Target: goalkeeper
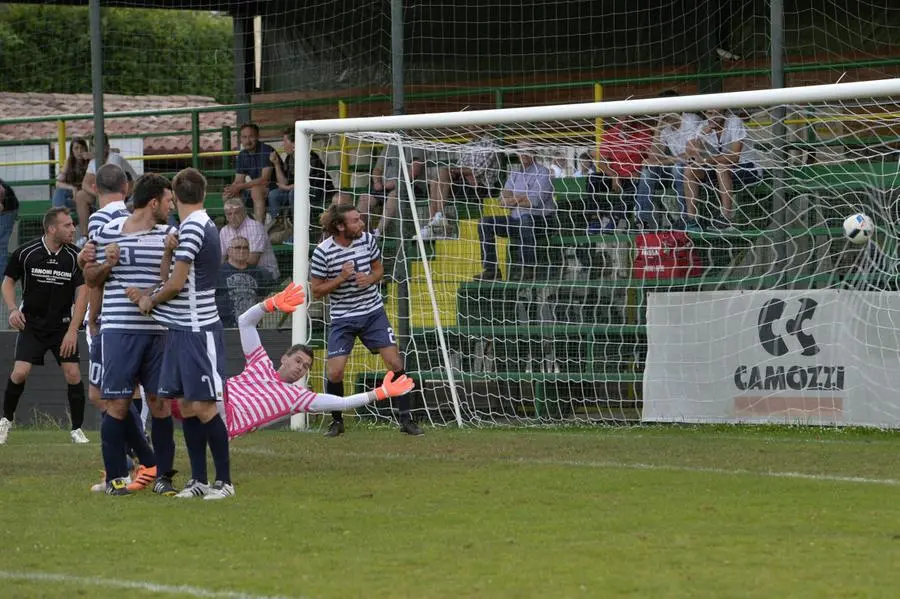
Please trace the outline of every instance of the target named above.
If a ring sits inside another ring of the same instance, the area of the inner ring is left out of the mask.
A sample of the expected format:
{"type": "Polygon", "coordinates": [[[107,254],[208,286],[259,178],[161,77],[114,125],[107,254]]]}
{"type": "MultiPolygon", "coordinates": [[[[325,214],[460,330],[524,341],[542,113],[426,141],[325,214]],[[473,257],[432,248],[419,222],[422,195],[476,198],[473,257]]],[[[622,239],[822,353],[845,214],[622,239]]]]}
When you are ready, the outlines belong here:
{"type": "Polygon", "coordinates": [[[226,379],[224,401],[225,421],[230,439],[240,436],[272,424],[299,412],[321,412],[349,410],[372,402],[406,394],[414,388],[414,381],[403,374],[396,378],[393,372],[387,373],[381,386],[371,391],[346,397],[317,393],[293,384],[308,375],[314,357],[312,349],[304,345],[293,345],[284,353],[276,370],[261,343],[256,327],[264,314],[276,311],[291,313],[305,301],[305,295],[301,286],[290,283],[287,288],[244,312],[238,320],[241,343],[246,362],[244,369],[239,375],[226,379]]]}

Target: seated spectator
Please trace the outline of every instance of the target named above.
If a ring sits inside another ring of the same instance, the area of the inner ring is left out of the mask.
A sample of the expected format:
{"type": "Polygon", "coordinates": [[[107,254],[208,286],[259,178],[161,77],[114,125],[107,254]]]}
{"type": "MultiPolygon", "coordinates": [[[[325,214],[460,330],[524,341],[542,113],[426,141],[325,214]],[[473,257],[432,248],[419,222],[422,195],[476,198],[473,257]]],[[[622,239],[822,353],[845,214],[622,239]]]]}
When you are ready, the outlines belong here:
{"type": "Polygon", "coordinates": [[[250,243],[244,236],[234,236],[229,244],[225,264],[221,267],[216,290],[216,303],[224,328],[237,328],[237,317],[263,299],[276,281],[268,272],[249,263],[250,243]]]}
{"type": "Polygon", "coordinates": [[[759,157],[742,119],[734,114],[724,114],[714,110],[704,113],[708,120],[701,125],[694,139],[688,143],[688,162],[686,167],[684,188],[687,205],[687,215],[686,229],[695,231],[700,229],[697,219],[696,201],[699,183],[706,181],[712,183],[712,177],[715,176],[721,204],[721,219],[713,217],[714,225],[721,230],[735,230],[732,224],[733,210],[733,187],[735,178],[742,187],[754,186],[762,180],[762,170],[759,165],[759,157]]]}
{"type": "MultiPolygon", "coordinates": [[[[398,146],[394,144],[387,144],[384,150],[377,160],[371,174],[369,192],[360,196],[359,200],[358,209],[368,230],[376,237],[389,234],[389,229],[393,228],[398,222],[399,211],[398,198],[398,189],[400,173],[399,152],[398,146]],[[378,227],[372,228],[372,220],[373,212],[378,206],[382,206],[382,216],[378,227]]],[[[425,165],[424,151],[418,147],[405,150],[409,164],[410,177],[416,180],[424,173],[425,165]]]]}
{"type": "Polygon", "coordinates": [[[238,198],[230,198],[224,201],[224,212],[227,224],[220,229],[220,245],[224,263],[227,258],[227,251],[233,239],[239,236],[249,240],[250,252],[248,263],[253,266],[257,266],[268,273],[276,280],[280,276],[277,261],[271,243],[262,223],[247,217],[246,210],[242,200],[238,198]]]}
{"type": "MultiPolygon", "coordinates": [[[[673,113],[661,115],[656,126],[652,145],[641,170],[636,199],[637,218],[645,229],[660,229],[664,224],[661,219],[654,214],[653,195],[665,182],[673,183],[678,196],[679,212],[678,221],[684,218],[685,210],[684,189],[684,166],[686,159],[687,143],[694,135],[701,121],[700,116],[694,113],[684,113],[680,115],[673,113]]],[[[659,94],[659,97],[673,97],[679,94],[673,90],[667,90],[659,94]]]]}
{"type": "Polygon", "coordinates": [[[8,257],[8,249],[9,243],[16,221],[18,213],[19,202],[13,188],[0,178],[0,277],[5,274],[8,257]]]}
{"type": "Polygon", "coordinates": [[[436,175],[428,186],[430,221],[422,230],[423,239],[435,239],[448,238],[447,225],[444,215],[445,203],[450,196],[451,186],[455,183],[476,191],[475,195],[482,198],[482,193],[488,193],[497,182],[498,174],[498,158],[499,146],[492,135],[486,134],[460,147],[457,165],[444,165],[438,166],[436,175]]]}
{"type": "Polygon", "coordinates": [[[558,152],[553,154],[552,161],[550,167],[552,178],[563,178],[567,176],[568,164],[567,158],[560,153],[558,152]]]}
{"type": "Polygon", "coordinates": [[[272,147],[259,141],[259,127],[254,123],[245,123],[240,130],[240,143],[242,148],[238,154],[236,162],[236,174],[233,182],[224,188],[223,198],[228,199],[241,197],[247,207],[252,207],[254,219],[262,224],[266,224],[266,204],[269,191],[276,188],[276,183],[270,156],[276,151],[272,147]]]}
{"type": "Polygon", "coordinates": [[[51,199],[52,207],[65,207],[72,211],[76,209],[75,195],[81,188],[91,157],[87,142],[82,138],[76,137],[71,140],[68,154],[64,165],[57,175],[55,191],[51,199]]]}
{"type": "Polygon", "coordinates": [[[75,194],[76,209],[78,217],[79,236],[75,243],[81,247],[87,239],[87,226],[90,215],[94,208],[97,197],[97,191],[95,185],[97,168],[106,164],[115,164],[124,170],[129,183],[127,196],[130,197],[137,174],[129,162],[116,151],[112,152],[110,148],[108,136],[104,135],[103,162],[98,166],[96,158],[97,143],[94,139],[94,156],[88,164],[80,189],[75,194]]]}
{"type": "Polygon", "coordinates": [[[579,155],[577,160],[578,166],[574,174],[575,177],[579,178],[588,176],[592,173],[596,172],[596,167],[593,158],[589,152],[584,152],[579,155]]]}
{"type": "MultiPolygon", "coordinates": [[[[269,156],[275,172],[278,187],[269,191],[268,198],[268,212],[271,217],[266,219],[273,222],[281,215],[292,216],[293,209],[294,181],[295,175],[294,166],[295,134],[291,127],[284,131],[283,144],[287,156],[282,160],[276,151],[269,156]]],[[[325,165],[316,153],[311,150],[310,155],[310,193],[309,197],[311,210],[310,223],[318,223],[318,217],[332,201],[340,201],[339,195],[333,184],[331,177],[327,174],[325,165]]],[[[292,238],[288,238],[284,243],[292,243],[292,238]]]]}
{"type": "Polygon", "coordinates": [[[586,190],[588,195],[587,208],[596,211],[596,218],[589,217],[588,232],[615,230],[618,222],[623,219],[627,220],[627,214],[633,205],[642,166],[651,146],[652,130],[643,119],[629,118],[618,122],[604,132],[599,149],[597,164],[598,171],[588,176],[586,190]]]}
{"type": "MultiPolygon", "coordinates": [[[[500,205],[511,210],[509,216],[490,216],[481,218],[478,227],[483,272],[474,280],[494,280],[500,278],[500,274],[495,241],[497,236],[507,237],[521,248],[523,267],[532,267],[536,265],[536,237],[547,230],[549,221],[555,212],[555,205],[553,199],[553,187],[549,168],[535,162],[532,154],[525,150],[517,152],[522,169],[510,172],[500,196],[500,205]]],[[[522,277],[527,276],[527,271],[523,268],[522,277]]]]}

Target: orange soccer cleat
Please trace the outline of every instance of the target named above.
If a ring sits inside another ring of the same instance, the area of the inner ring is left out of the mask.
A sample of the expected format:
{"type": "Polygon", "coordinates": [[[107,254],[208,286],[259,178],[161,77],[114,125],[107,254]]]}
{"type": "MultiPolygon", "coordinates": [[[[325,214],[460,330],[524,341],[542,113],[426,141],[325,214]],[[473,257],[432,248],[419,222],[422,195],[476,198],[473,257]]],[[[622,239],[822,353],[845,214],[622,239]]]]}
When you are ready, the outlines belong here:
{"type": "Polygon", "coordinates": [[[154,483],[157,477],[157,466],[149,467],[139,465],[132,476],[132,482],[127,484],[127,490],[133,492],[143,490],[148,486],[154,483]]]}

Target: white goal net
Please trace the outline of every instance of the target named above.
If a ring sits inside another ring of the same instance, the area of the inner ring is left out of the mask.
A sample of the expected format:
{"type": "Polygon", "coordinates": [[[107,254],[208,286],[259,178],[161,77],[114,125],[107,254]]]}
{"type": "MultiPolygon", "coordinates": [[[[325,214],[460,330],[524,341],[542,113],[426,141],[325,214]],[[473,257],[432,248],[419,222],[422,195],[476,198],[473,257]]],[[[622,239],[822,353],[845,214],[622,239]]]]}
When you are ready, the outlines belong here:
{"type": "MultiPolygon", "coordinates": [[[[689,97],[669,95],[647,100],[520,109],[297,123],[297,211],[311,216],[308,245],[298,237],[295,279],[307,280],[309,254],[320,239],[317,217],[330,202],[353,202],[378,241],[386,273],[380,288],[408,370],[418,383],[413,408],[420,422],[463,423],[780,422],[896,427],[900,422],[897,317],[899,313],[896,234],[900,188],[900,105],[900,79],[887,81],[689,97]],[[310,207],[307,197],[322,181],[304,175],[310,149],[327,165],[340,165],[339,192],[310,207]],[[853,244],[844,237],[843,220],[856,213],[867,214],[877,226],[873,242],[853,244]]],[[[372,387],[386,370],[383,362],[357,342],[344,377],[346,392],[372,387]]],[[[331,322],[326,301],[309,305],[309,319],[295,318],[295,337],[325,346],[331,322]]],[[[361,411],[364,417],[390,417],[390,405],[361,411]]]]}

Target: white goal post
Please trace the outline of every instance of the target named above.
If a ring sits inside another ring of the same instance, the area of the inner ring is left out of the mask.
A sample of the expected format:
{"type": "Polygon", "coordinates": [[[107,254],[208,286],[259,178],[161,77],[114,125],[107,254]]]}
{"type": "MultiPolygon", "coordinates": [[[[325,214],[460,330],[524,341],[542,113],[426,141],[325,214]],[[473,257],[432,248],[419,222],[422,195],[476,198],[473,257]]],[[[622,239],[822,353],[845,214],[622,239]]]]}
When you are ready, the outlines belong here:
{"type": "MultiPolygon", "coordinates": [[[[294,278],[308,289],[309,257],[317,239],[310,237],[311,152],[319,149],[328,168],[347,169],[349,152],[372,169],[380,148],[399,147],[398,199],[407,215],[395,237],[384,223],[380,241],[402,247],[397,259],[423,299],[414,309],[411,352],[434,354],[427,368],[409,369],[429,382],[420,386],[427,400],[417,416],[434,424],[522,423],[533,424],[610,421],[795,422],[900,426],[900,405],[881,405],[868,412],[852,408],[850,398],[832,393],[838,374],[861,395],[877,402],[883,386],[893,384],[886,362],[900,344],[884,336],[893,322],[893,303],[868,286],[852,297],[824,290],[858,281],[893,284],[894,270],[852,278],[836,256],[834,216],[820,216],[815,190],[798,195],[778,221],[751,218],[736,228],[687,231],[705,262],[702,276],[635,284],[630,262],[640,251],[636,237],[644,233],[629,214],[606,238],[556,225],[546,254],[554,256],[545,277],[512,280],[501,256],[493,271],[510,279],[479,283],[482,303],[505,304],[506,312],[478,322],[454,311],[468,306],[460,290],[472,288],[463,278],[485,258],[479,215],[509,207],[491,197],[479,199],[472,219],[452,237],[427,238],[422,206],[444,182],[439,172],[448,148],[482,133],[526,148],[538,164],[550,165],[563,147],[580,144],[599,161],[604,123],[649,121],[662,115],[745,109],[765,112],[768,124],[759,127],[758,143],[771,149],[769,157],[785,157],[785,120],[793,118],[808,139],[795,166],[804,172],[816,168],[816,159],[842,168],[879,159],[881,176],[898,143],[887,138],[900,131],[900,78],[883,80],[714,94],[491,110],[303,121],[295,123],[294,278]],[[835,348],[852,329],[866,338],[859,340],[860,356],[878,344],[884,372],[864,372],[815,362],[779,363],[771,351],[759,365],[735,346],[750,338],[759,353],[756,323],[763,313],[754,301],[734,302],[749,292],[795,311],[792,301],[826,305],[835,348]],[[721,349],[731,361],[713,374],[696,346],[694,355],[681,355],[677,343],[697,342],[665,317],[723,315],[733,308],[745,311],[734,325],[704,327],[713,335],[732,335],[721,349]],[[580,400],[587,387],[601,394],[627,381],[636,416],[618,417],[626,399],[616,399],[614,408],[580,400]],[[590,370],[601,363],[598,352],[633,353],[631,357],[606,358],[613,369],[601,375],[590,370]],[[499,368],[500,356],[482,351],[505,344],[518,347],[499,368]],[[531,368],[533,350],[554,353],[552,364],[531,368]],[[588,295],[595,314],[617,312],[619,321],[582,315],[588,295]],[[840,124],[858,120],[877,142],[840,124]],[[472,266],[450,274],[448,262],[472,261],[472,266]],[[412,172],[415,151],[424,156],[420,175],[412,172]],[[877,330],[859,331],[860,320],[878,322],[877,330]],[[828,385],[808,382],[812,374],[831,377],[828,385]],[[752,372],[739,381],[732,362],[752,372]],[[603,255],[586,268],[581,254],[603,255]],[[712,410],[707,404],[722,400],[724,405],[712,410]],[[797,368],[806,372],[802,390],[797,368]],[[840,315],[856,315],[843,324],[840,315]]],[[[871,212],[880,226],[876,250],[896,257],[893,223],[899,186],[892,178],[868,205],[843,185],[838,168],[836,177],[814,174],[833,190],[836,213],[871,212]]],[[[293,314],[292,342],[310,342],[309,301],[293,314]]],[[[345,384],[369,381],[382,369],[365,362],[345,384]]],[[[554,181],[556,197],[574,177],[565,171],[554,181]]],[[[777,180],[768,195],[779,195],[784,189],[777,180]]],[[[357,202],[365,192],[363,182],[352,195],[357,202]]],[[[295,416],[291,425],[302,428],[306,420],[295,416]]],[[[777,173],[788,164],[775,163],[768,167],[777,173]]],[[[713,175],[709,193],[717,193],[713,175]]]]}

